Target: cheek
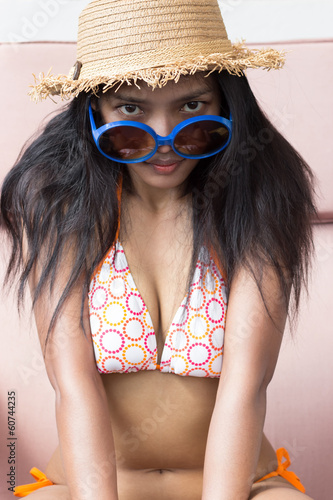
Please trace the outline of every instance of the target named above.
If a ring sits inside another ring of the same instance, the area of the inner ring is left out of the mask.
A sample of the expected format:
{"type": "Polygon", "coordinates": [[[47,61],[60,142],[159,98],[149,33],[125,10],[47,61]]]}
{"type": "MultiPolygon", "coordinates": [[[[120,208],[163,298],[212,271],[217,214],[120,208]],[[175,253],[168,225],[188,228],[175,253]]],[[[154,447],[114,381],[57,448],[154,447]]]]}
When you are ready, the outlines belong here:
{"type": "Polygon", "coordinates": [[[119,119],[117,119],[116,114],[115,112],[111,112],[110,110],[101,109],[100,112],[101,117],[104,124],[107,124],[112,122],[119,121],[119,119]]]}
{"type": "Polygon", "coordinates": [[[200,161],[199,159],[194,159],[192,160],[190,159],[185,160],[188,162],[186,166],[186,169],[188,172],[189,173],[193,171],[200,161]]]}

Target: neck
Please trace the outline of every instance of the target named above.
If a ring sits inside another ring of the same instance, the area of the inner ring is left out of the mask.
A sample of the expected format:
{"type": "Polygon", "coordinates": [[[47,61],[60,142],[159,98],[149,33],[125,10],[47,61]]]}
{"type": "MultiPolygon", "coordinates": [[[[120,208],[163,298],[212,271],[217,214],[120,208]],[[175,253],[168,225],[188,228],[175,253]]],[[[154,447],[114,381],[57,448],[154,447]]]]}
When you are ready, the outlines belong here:
{"type": "Polygon", "coordinates": [[[169,189],[164,189],[150,186],[144,183],[139,179],[134,179],[131,175],[132,188],[131,192],[123,192],[123,202],[129,201],[150,212],[155,215],[163,215],[172,211],[179,211],[181,207],[189,206],[190,200],[190,195],[184,195],[184,185],[169,189]]]}

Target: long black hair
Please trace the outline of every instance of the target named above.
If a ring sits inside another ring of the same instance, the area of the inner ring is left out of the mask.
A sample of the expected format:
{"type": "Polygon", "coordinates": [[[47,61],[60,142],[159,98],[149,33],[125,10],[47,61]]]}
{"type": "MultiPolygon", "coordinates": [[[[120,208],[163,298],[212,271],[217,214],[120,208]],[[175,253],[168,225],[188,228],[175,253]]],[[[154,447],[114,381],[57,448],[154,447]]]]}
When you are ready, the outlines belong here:
{"type": "MultiPolygon", "coordinates": [[[[315,216],[313,175],[308,165],[282,135],[278,132],[259,107],[245,76],[232,76],[225,71],[215,76],[220,87],[225,116],[231,111],[233,119],[233,138],[226,150],[212,158],[201,160],[188,179],[188,191],[192,192],[193,214],[193,249],[191,274],[195,267],[198,251],[204,245],[214,248],[225,271],[228,289],[239,266],[246,266],[254,276],[265,302],[261,280],[265,266],[272,266],[279,277],[283,302],[288,309],[290,286],[294,292],[293,313],[297,313],[302,285],[306,287],[313,246],[311,221],[315,216]]],[[[93,272],[114,242],[118,225],[118,186],[123,166],[104,157],[99,153],[92,139],[88,121],[88,100],[86,94],[80,94],[49,122],[39,136],[27,147],[5,179],[1,196],[1,226],[11,239],[11,256],[7,267],[6,282],[11,284],[15,277],[19,277],[18,299],[21,304],[29,275],[37,263],[42,267],[33,298],[33,306],[46,286],[52,288],[55,277],[61,270],[61,262],[70,247],[73,251],[72,270],[49,327],[51,332],[62,306],[76,284],[83,278],[83,300],[86,295],[93,272]]]]}

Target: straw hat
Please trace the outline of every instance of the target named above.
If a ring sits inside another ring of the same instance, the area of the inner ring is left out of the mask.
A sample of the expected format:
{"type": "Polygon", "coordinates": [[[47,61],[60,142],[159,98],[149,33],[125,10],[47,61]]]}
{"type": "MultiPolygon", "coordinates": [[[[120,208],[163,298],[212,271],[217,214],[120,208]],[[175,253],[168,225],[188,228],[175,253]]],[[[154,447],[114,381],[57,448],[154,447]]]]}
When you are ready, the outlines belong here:
{"type": "Polygon", "coordinates": [[[246,68],[254,68],[277,69],[283,66],[286,54],[272,49],[250,50],[240,43],[232,45],[228,37],[217,0],[93,0],[80,14],[77,50],[77,61],[67,76],[63,75],[55,76],[41,74],[29,94],[37,101],[52,95],[60,95],[62,99],[76,96],[81,92],[96,92],[101,84],[105,85],[104,90],[125,82],[138,84],[141,79],[153,88],[161,87],[171,80],[177,81],[181,75],[193,74],[198,71],[218,71],[227,70],[230,74],[241,75],[246,68]]]}

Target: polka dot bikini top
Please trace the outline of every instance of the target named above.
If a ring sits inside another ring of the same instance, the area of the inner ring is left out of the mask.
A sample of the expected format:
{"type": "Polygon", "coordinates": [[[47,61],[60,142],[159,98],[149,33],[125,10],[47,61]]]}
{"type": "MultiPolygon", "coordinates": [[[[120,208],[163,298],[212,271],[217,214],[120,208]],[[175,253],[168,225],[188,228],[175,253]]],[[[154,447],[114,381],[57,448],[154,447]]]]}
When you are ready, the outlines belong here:
{"type": "Polygon", "coordinates": [[[227,305],[226,286],[221,273],[204,247],[200,253],[191,285],[187,303],[187,294],[180,305],[167,334],[159,366],[157,362],[157,342],[150,314],[133,280],[121,243],[117,241],[95,274],[91,282],[89,293],[89,312],[92,337],[97,366],[100,373],[126,373],[144,370],[159,370],[164,373],[173,373],[184,376],[211,377],[219,377],[221,372],[225,322],[227,305]]]}

